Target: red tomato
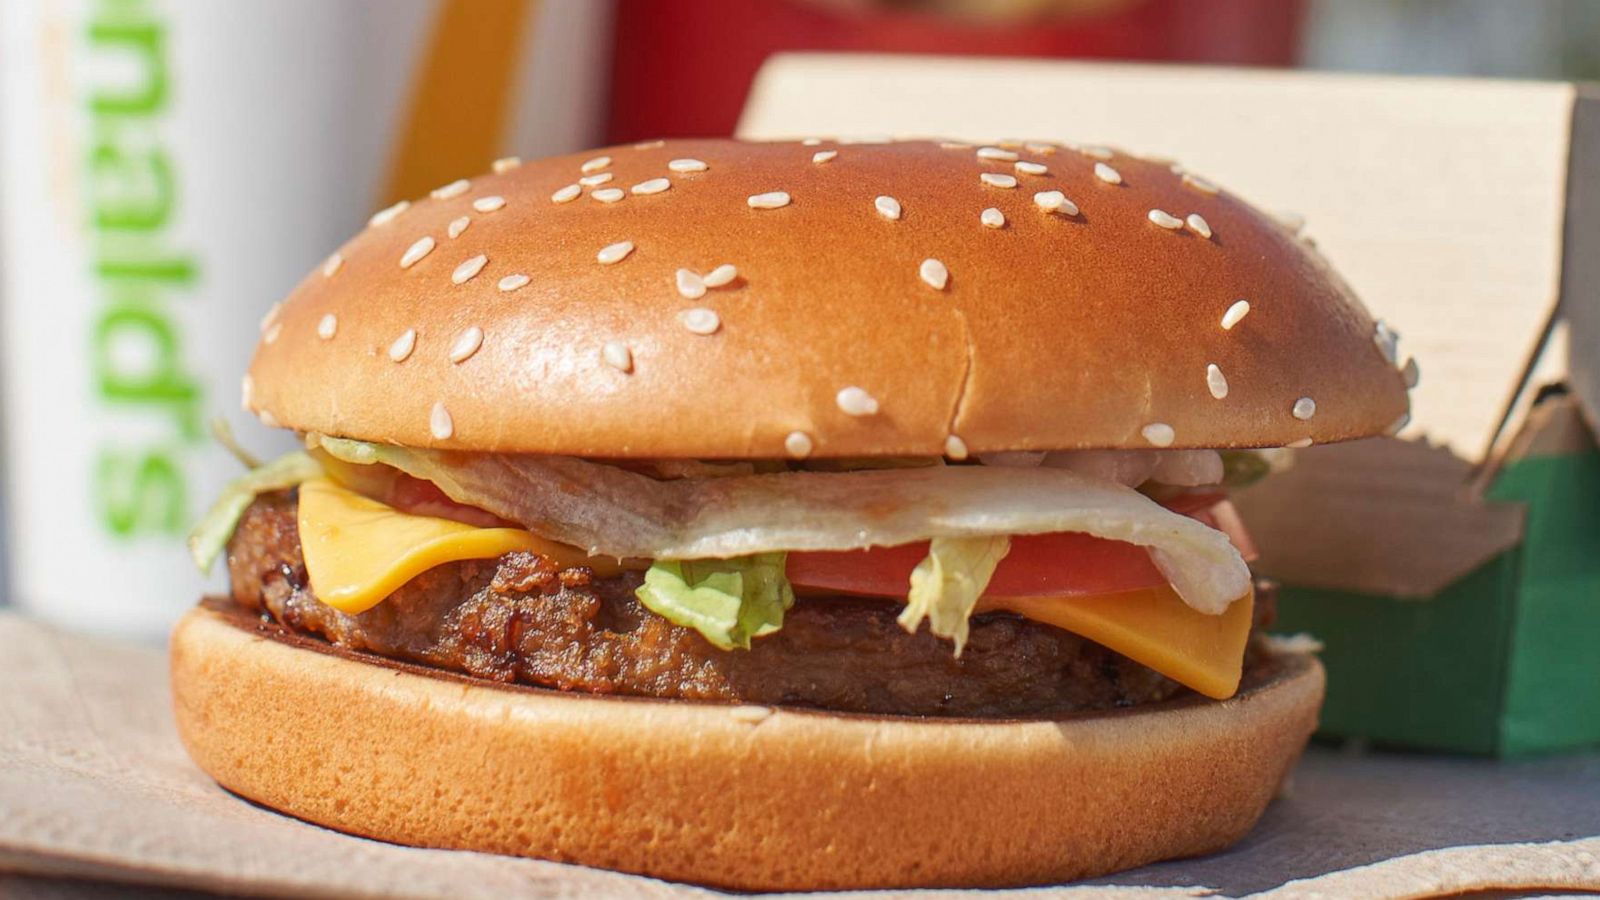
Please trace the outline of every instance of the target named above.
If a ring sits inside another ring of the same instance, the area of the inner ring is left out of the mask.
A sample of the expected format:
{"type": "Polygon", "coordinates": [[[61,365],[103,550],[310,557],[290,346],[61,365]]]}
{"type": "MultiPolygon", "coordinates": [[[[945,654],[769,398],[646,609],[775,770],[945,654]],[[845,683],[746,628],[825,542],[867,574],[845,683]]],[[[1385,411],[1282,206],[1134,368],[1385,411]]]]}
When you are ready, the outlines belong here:
{"type": "MultiPolygon", "coordinates": [[[[984,595],[994,597],[1068,596],[1122,592],[1161,586],[1167,583],[1143,547],[1072,532],[1013,536],[1010,552],[999,565],[984,595]]],[[[788,555],[787,576],[796,587],[861,595],[904,597],[912,570],[927,555],[927,541],[901,546],[837,552],[793,552],[788,555]]],[[[1230,503],[1220,494],[1180,497],[1172,507],[1226,533],[1248,561],[1255,553],[1230,503]]]]}
{"type": "Polygon", "coordinates": [[[396,509],[409,514],[449,519],[480,527],[501,527],[509,523],[480,508],[454,502],[432,482],[397,472],[383,501],[396,509]]]}

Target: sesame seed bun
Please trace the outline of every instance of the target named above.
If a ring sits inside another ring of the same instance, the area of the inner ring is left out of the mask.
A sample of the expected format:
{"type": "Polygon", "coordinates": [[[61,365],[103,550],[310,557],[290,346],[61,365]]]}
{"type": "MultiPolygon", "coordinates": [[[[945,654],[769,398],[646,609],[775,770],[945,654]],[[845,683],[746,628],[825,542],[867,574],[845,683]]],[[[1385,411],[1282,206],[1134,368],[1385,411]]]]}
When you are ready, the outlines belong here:
{"type": "Polygon", "coordinates": [[[1184,700],[1122,712],[1051,721],[953,721],[858,716],[569,694],[472,682],[328,650],[326,646],[204,607],[188,612],[171,637],[172,680],[178,730],[193,759],[225,787],[255,801],[328,827],[399,843],[533,856],[748,890],[1011,885],[1061,881],[1219,849],[1242,837],[1255,822],[1312,732],[1323,691],[1323,669],[1310,656],[1282,656],[1230,701],[1184,700]]]}
{"type": "Polygon", "coordinates": [[[403,445],[620,457],[726,457],[843,456],[1091,448],[1275,446],[1380,434],[1408,410],[1404,380],[1374,337],[1379,327],[1307,241],[1229,193],[1165,164],[1107,151],[1033,145],[1012,150],[921,142],[862,144],[673,140],[508,165],[387,211],[314,271],[265,319],[244,402],[272,425],[403,445]]]}

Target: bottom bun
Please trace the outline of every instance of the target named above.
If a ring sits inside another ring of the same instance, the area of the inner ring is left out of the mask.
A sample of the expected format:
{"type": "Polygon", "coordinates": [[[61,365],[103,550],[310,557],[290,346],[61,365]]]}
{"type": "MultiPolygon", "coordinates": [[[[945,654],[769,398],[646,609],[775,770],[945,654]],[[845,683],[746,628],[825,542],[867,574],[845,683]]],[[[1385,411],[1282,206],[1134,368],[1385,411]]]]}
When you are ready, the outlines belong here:
{"type": "Polygon", "coordinates": [[[1273,657],[1227,702],[1191,698],[1119,712],[1045,721],[894,718],[575,694],[470,681],[331,649],[243,616],[201,606],[179,621],[170,646],[178,730],[194,761],[226,788],[252,800],[333,829],[404,844],[536,857],[731,888],[791,890],[929,886],[1010,886],[1064,881],[1222,849],[1252,828],[1314,728],[1325,681],[1320,663],[1308,656],[1273,657]]]}

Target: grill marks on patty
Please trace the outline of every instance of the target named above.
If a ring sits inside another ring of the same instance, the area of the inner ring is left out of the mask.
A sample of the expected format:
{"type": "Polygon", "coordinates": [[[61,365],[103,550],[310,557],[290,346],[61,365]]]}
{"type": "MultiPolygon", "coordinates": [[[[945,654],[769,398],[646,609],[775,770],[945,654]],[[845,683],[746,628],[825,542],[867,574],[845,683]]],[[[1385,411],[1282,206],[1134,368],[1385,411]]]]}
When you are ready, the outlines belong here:
{"type": "MultiPolygon", "coordinates": [[[[567,690],[733,703],[785,704],[859,713],[978,717],[1035,716],[1109,709],[1165,699],[1185,691],[1179,684],[1092,641],[1006,613],[975,616],[963,656],[953,657],[949,643],[925,633],[908,634],[897,625],[898,604],[863,598],[803,598],[788,612],[782,631],[757,640],[750,651],[724,651],[643,608],[633,595],[640,573],[596,580],[586,568],[559,569],[549,559],[526,552],[441,566],[418,576],[381,604],[359,615],[345,614],[320,602],[310,589],[299,544],[293,491],[260,497],[247,511],[227,549],[234,601],[299,632],[320,635],[336,645],[494,680],[567,690]]],[[[1257,610],[1271,611],[1263,596],[1257,610]]]]}

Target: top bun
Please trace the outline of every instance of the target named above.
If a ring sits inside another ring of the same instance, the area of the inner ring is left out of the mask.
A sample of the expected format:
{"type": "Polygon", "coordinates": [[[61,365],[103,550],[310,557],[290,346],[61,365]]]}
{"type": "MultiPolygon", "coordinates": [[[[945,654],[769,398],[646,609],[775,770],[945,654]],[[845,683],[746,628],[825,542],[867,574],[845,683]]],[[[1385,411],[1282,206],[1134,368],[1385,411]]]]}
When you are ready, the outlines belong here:
{"type": "Polygon", "coordinates": [[[409,446],[620,457],[777,458],[792,456],[950,455],[1009,450],[1270,446],[1380,434],[1409,408],[1387,335],[1310,246],[1282,224],[1175,166],[1107,150],[1033,143],[992,147],[932,142],[861,143],[668,140],[514,164],[383,212],[268,314],[245,387],[245,404],[271,425],[409,446]],[[737,268],[730,281],[707,277],[724,265],[737,268]]]}

